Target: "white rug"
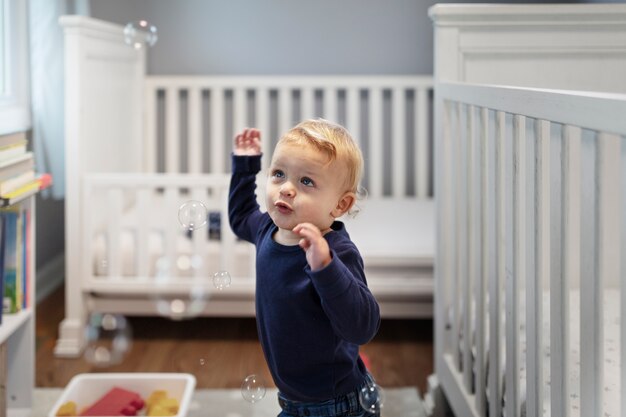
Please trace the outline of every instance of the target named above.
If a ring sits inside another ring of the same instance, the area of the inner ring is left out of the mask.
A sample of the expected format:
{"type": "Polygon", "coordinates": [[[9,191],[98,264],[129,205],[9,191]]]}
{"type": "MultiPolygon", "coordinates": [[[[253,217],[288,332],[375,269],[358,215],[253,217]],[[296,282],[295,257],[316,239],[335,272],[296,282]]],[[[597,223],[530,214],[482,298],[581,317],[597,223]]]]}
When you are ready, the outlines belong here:
{"type": "MultiPolygon", "coordinates": [[[[195,391],[190,408],[190,414],[186,417],[276,417],[280,411],[277,399],[276,389],[268,389],[265,397],[257,403],[253,404],[249,403],[243,399],[239,390],[235,389],[213,390],[201,389],[195,391]]],[[[385,396],[382,417],[426,417],[416,388],[394,388],[384,390],[385,396]]],[[[61,396],[63,390],[55,388],[37,388],[34,392],[32,417],[47,417],[56,400],[61,396]]]]}

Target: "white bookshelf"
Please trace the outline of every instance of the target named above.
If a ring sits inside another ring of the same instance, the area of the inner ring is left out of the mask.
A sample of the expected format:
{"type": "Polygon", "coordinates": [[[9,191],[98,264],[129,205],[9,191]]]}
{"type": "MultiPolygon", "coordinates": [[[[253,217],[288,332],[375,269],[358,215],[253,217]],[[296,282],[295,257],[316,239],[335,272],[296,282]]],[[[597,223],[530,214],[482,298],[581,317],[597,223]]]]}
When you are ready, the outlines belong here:
{"type": "Polygon", "coordinates": [[[7,347],[6,394],[7,417],[27,417],[31,416],[33,401],[33,392],[35,384],[35,295],[36,272],[35,265],[35,230],[36,226],[35,197],[31,195],[15,204],[30,210],[30,252],[29,267],[31,272],[29,292],[30,307],[15,314],[3,314],[0,326],[0,343],[6,343],[7,347]]]}

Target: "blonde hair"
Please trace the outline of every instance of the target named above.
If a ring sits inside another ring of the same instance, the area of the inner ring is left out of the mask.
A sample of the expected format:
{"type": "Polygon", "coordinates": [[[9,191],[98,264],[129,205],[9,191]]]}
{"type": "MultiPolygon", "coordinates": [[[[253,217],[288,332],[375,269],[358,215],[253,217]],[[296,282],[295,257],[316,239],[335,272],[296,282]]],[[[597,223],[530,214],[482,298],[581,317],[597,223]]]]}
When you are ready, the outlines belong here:
{"type": "Polygon", "coordinates": [[[311,145],[328,156],[330,162],[335,160],[343,164],[347,170],[346,186],[348,191],[358,194],[359,190],[359,185],[362,178],[364,162],[361,150],[346,128],[340,125],[324,119],[323,118],[305,120],[296,125],[284,134],[278,141],[277,146],[283,143],[307,144],[311,145]]]}

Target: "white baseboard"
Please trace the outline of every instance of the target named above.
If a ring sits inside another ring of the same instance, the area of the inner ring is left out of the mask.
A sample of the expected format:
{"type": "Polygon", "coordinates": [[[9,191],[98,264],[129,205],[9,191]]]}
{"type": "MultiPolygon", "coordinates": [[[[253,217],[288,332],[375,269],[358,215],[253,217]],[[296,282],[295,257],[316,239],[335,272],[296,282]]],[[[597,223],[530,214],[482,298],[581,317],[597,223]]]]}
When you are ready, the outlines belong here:
{"type": "Polygon", "coordinates": [[[36,302],[39,303],[49,295],[56,289],[63,284],[65,275],[65,254],[61,253],[45,264],[41,267],[37,269],[36,280],[36,302]]]}

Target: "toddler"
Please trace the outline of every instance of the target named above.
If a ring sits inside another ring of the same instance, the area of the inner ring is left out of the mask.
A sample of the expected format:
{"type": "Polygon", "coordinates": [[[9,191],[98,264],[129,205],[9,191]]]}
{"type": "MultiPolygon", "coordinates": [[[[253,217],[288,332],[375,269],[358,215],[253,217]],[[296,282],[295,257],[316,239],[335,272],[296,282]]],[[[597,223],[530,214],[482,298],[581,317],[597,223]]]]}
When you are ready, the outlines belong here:
{"type": "Polygon", "coordinates": [[[322,119],[302,121],[281,137],[274,150],[266,184],[266,212],[261,211],[255,196],[255,178],[261,167],[260,131],[251,127],[235,136],[229,202],[229,220],[235,235],[256,245],[256,316],[259,338],[273,379],[279,391],[280,417],[321,416],[372,416],[359,405],[359,389],[373,381],[359,355],[359,346],[371,340],[377,332],[380,322],[379,306],[367,286],[362,259],[342,222],[335,220],[354,207],[363,168],[362,152],[344,127],[322,119]]]}

